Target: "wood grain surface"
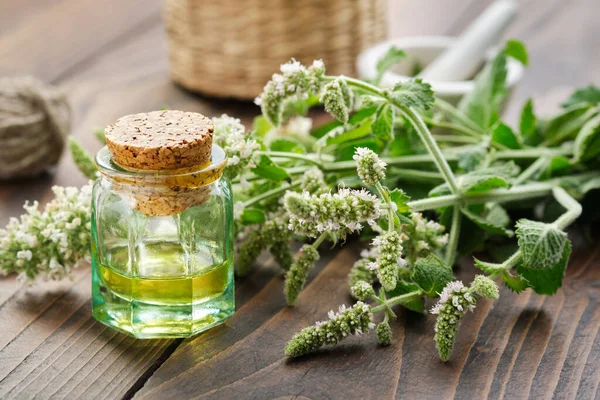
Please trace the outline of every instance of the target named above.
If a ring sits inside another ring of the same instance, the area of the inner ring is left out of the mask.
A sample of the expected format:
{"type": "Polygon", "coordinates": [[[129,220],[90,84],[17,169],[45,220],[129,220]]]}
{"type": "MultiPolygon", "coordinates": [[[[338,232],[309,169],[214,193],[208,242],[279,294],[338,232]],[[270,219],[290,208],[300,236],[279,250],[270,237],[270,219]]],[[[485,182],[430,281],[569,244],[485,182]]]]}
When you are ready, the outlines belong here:
{"type": "MultiPolygon", "coordinates": [[[[20,288],[14,276],[0,277],[0,399],[61,398],[141,398],[146,399],[213,398],[217,399],[266,398],[357,399],[420,398],[528,398],[589,399],[600,398],[600,250],[597,245],[574,251],[563,289],[555,296],[545,297],[528,292],[518,296],[503,288],[498,302],[484,302],[465,318],[451,363],[440,363],[433,344],[433,318],[399,310],[399,322],[394,324],[394,344],[388,348],[379,348],[373,335],[352,337],[338,347],[293,361],[283,357],[284,344],[299,328],[325,317],[326,311],[349,301],[345,277],[358,252],[350,245],[340,251],[326,251],[294,309],[285,307],[281,274],[269,258],[263,257],[255,274],[236,283],[236,314],[224,325],[187,340],[136,340],[104,327],[91,318],[89,268],[83,266],[70,281],[48,283],[30,288],[20,288]]],[[[185,92],[170,82],[159,0],[0,0],[0,76],[31,73],[66,90],[73,109],[73,133],[91,152],[100,148],[91,133],[93,127],[106,125],[122,115],[168,107],[214,115],[225,113],[241,117],[247,123],[259,110],[252,104],[210,99],[185,92]]],[[[532,95],[540,112],[551,112],[572,87],[600,81],[600,26],[597,22],[598,0],[520,0],[521,16],[506,35],[526,41],[532,62],[507,111],[509,121],[514,121],[521,103],[532,95]]],[[[390,0],[390,36],[427,34],[452,35],[461,31],[491,0],[390,0]]],[[[33,179],[0,183],[0,224],[21,213],[24,200],[49,201],[51,185],[82,185],[86,181],[76,171],[67,154],[54,173],[33,179]]],[[[454,271],[459,278],[470,280],[474,271],[467,258],[454,271]]]]}

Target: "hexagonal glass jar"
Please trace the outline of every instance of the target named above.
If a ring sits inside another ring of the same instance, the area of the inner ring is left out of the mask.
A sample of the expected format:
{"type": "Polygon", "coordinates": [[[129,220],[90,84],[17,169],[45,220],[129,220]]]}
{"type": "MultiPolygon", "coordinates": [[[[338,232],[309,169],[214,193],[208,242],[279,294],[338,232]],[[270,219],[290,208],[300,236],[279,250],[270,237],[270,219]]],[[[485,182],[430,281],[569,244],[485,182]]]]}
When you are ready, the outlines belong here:
{"type": "Polygon", "coordinates": [[[224,322],[234,311],[233,246],[233,212],[231,186],[228,180],[222,175],[227,159],[221,147],[213,146],[210,165],[171,171],[143,171],[124,169],[114,163],[106,146],[98,153],[96,160],[101,176],[94,186],[92,216],[93,315],[100,322],[139,338],[187,337],[224,322]]]}

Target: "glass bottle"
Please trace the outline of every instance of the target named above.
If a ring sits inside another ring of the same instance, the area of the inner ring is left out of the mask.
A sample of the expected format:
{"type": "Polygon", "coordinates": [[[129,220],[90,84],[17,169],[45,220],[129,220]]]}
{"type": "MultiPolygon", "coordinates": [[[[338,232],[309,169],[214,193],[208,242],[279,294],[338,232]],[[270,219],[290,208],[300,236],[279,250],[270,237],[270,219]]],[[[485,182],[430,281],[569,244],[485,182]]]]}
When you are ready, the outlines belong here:
{"type": "Polygon", "coordinates": [[[139,338],[188,337],[224,322],[234,311],[233,246],[233,213],[231,185],[222,174],[228,160],[223,150],[215,144],[210,152],[210,159],[203,164],[174,169],[146,170],[126,168],[115,162],[114,149],[103,148],[95,159],[101,175],[95,184],[93,193],[92,224],[93,315],[100,322],[139,338]]]}

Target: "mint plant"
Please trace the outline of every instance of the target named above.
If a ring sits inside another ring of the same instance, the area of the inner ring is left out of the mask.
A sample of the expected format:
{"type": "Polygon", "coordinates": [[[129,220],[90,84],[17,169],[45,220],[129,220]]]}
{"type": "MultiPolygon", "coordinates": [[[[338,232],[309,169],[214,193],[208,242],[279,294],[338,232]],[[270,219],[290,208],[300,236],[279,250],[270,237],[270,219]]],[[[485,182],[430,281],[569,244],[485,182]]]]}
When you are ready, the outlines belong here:
{"type": "MultiPolygon", "coordinates": [[[[592,86],[578,90],[563,103],[563,111],[550,118],[537,117],[532,99],[524,104],[517,129],[501,121],[501,106],[507,96],[506,80],[508,56],[526,64],[529,59],[522,43],[511,40],[477,75],[474,90],[455,106],[435,97],[428,83],[416,79],[385,88],[377,86],[384,72],[406,55],[398,49],[392,49],[378,64],[378,77],[373,83],[342,76],[329,76],[320,60],[307,67],[294,60],[282,66],[255,101],[262,111],[249,133],[237,119],[226,116],[215,118],[214,142],[222,146],[230,158],[225,173],[234,183],[237,238],[236,273],[240,278],[253,272],[258,255],[269,250],[285,275],[284,294],[289,305],[302,305],[301,293],[311,268],[320,257],[321,245],[340,246],[355,235],[370,242],[348,274],[348,289],[358,303],[329,313],[329,319],[302,330],[290,340],[284,352],[291,357],[301,356],[323,346],[336,344],[347,336],[374,330],[379,344],[388,346],[393,340],[391,327],[398,305],[418,313],[426,313],[426,299],[438,300],[430,313],[438,315],[433,336],[442,360],[450,359],[462,317],[483,299],[496,299],[499,295],[497,281],[517,293],[530,289],[539,294],[553,295],[561,287],[572,246],[565,229],[583,213],[580,201],[590,191],[600,187],[600,90],[592,86]],[[480,274],[469,284],[454,280],[452,267],[458,256],[481,252],[491,242],[514,247],[512,254],[502,259],[473,261],[480,274]],[[333,120],[314,128],[305,114],[310,107],[322,104],[333,120]],[[290,239],[305,243],[294,257],[289,249],[290,239]],[[515,222],[510,217],[516,207],[523,218],[515,222]],[[550,212],[559,206],[565,211],[558,216],[550,212]]],[[[16,253],[24,248],[13,236],[0,232],[0,265],[10,273],[16,253]]],[[[94,177],[94,167],[84,150],[74,143],[72,149],[79,168],[89,177],[94,177]]]]}

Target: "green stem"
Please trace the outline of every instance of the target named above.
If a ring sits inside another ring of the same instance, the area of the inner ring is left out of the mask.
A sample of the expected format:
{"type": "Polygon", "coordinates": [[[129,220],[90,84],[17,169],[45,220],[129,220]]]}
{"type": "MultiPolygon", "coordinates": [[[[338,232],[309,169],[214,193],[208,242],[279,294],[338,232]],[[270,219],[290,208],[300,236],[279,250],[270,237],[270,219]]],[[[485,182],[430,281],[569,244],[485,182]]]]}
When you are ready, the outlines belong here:
{"type": "Polygon", "coordinates": [[[580,216],[582,212],[582,205],[566,192],[563,188],[559,187],[555,187],[552,191],[554,197],[567,211],[563,214],[555,221],[555,225],[560,229],[563,230],[573,222],[580,216]]]}
{"type": "MultiPolygon", "coordinates": [[[[435,127],[452,130],[454,131],[463,133],[472,138],[469,139],[471,143],[476,142],[480,141],[475,139],[479,138],[480,139],[482,135],[476,131],[464,126],[455,124],[450,122],[436,121],[430,118],[424,117],[424,121],[429,124],[435,127]]],[[[462,139],[468,139],[464,137],[460,136],[462,139]]]]}
{"type": "Polygon", "coordinates": [[[299,181],[295,181],[290,184],[284,184],[281,186],[265,192],[259,195],[249,199],[244,202],[243,201],[244,207],[249,207],[259,202],[286,191],[300,186],[301,182],[299,181]]]}
{"type": "Polygon", "coordinates": [[[446,252],[445,258],[446,264],[452,266],[455,258],[460,234],[461,220],[461,213],[459,205],[455,205],[453,210],[452,221],[449,240],[447,247],[446,252]]]}
{"type": "MultiPolygon", "coordinates": [[[[472,121],[459,110],[455,107],[449,103],[437,97],[433,106],[439,108],[443,112],[450,116],[459,121],[466,127],[476,132],[480,132],[482,127],[480,127],[472,121]]],[[[483,135],[483,133],[479,133],[479,137],[483,135]]]]}
{"type": "Polygon", "coordinates": [[[533,177],[537,173],[542,169],[546,167],[549,161],[547,157],[543,156],[539,158],[526,169],[515,179],[514,183],[515,185],[524,183],[533,177]]]}
{"type": "Polygon", "coordinates": [[[390,103],[397,107],[406,117],[413,126],[418,134],[421,140],[433,158],[434,162],[443,176],[453,194],[459,194],[459,188],[452,171],[447,161],[432,135],[418,113],[412,108],[406,107],[390,99],[390,103]]]}
{"type": "Polygon", "coordinates": [[[388,299],[385,304],[380,305],[372,308],[372,313],[378,312],[384,310],[388,307],[398,304],[404,303],[419,297],[423,295],[422,290],[419,290],[411,292],[388,299]]]}
{"type": "Polygon", "coordinates": [[[268,151],[266,152],[258,152],[258,154],[263,154],[272,157],[284,158],[300,160],[310,163],[314,164],[322,168],[323,167],[322,162],[313,158],[309,155],[288,152],[268,151]]]}
{"type": "Polygon", "coordinates": [[[391,174],[397,179],[406,180],[406,178],[430,181],[429,180],[439,181],[443,179],[442,175],[438,172],[417,170],[413,169],[393,168],[391,174]]]}
{"type": "Polygon", "coordinates": [[[391,200],[389,196],[383,186],[382,186],[380,182],[377,182],[375,186],[381,197],[384,201],[387,206],[388,210],[387,216],[388,218],[388,232],[392,232],[394,229],[394,212],[391,204],[391,200]]]}
{"type": "Polygon", "coordinates": [[[321,234],[311,245],[314,249],[317,249],[328,236],[328,234],[329,233],[325,232],[321,234]]]}
{"type": "Polygon", "coordinates": [[[475,144],[480,142],[480,140],[467,136],[439,134],[438,135],[434,134],[433,136],[436,141],[439,142],[457,143],[464,144],[475,144]]]}

